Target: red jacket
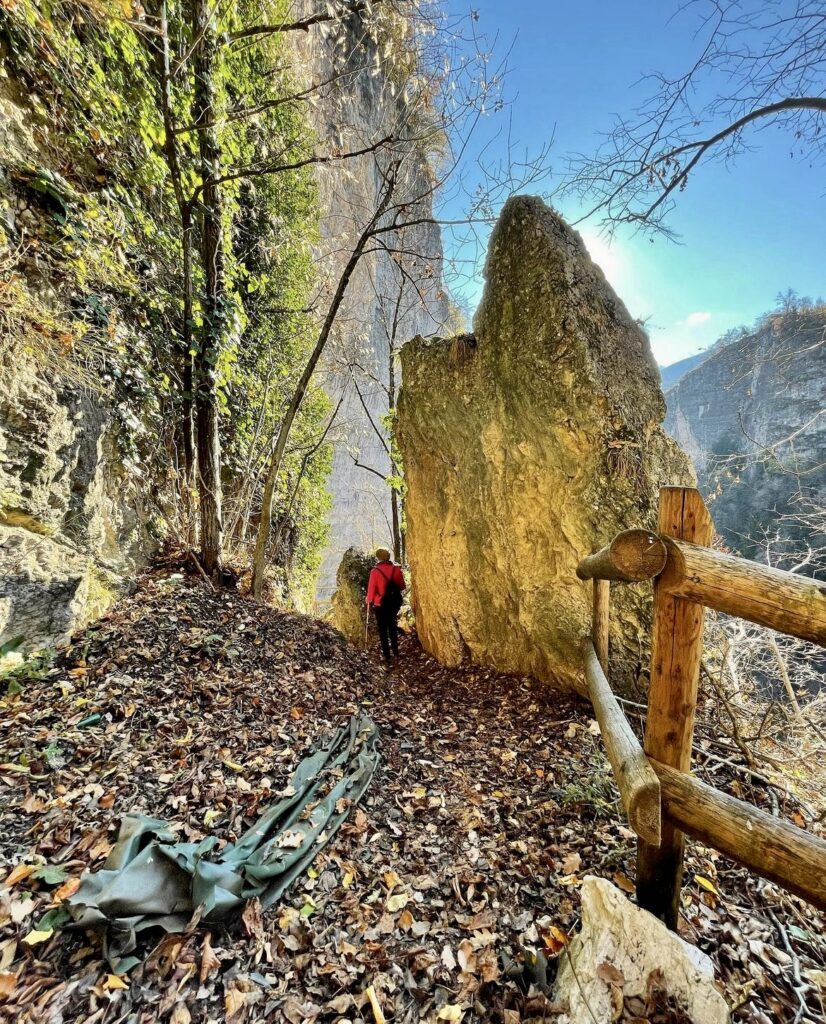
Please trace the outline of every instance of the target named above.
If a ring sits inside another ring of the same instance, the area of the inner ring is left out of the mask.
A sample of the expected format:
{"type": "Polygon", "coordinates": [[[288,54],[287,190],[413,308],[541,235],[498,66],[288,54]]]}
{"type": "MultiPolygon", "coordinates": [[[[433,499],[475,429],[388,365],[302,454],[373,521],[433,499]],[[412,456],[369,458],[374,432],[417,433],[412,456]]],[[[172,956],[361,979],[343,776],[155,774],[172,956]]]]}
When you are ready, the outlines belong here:
{"type": "Polygon", "coordinates": [[[388,582],[392,579],[402,592],[406,587],[406,583],[401,568],[391,562],[382,562],[373,567],[370,574],[366,600],[368,605],[380,606],[386,591],[388,582]]]}

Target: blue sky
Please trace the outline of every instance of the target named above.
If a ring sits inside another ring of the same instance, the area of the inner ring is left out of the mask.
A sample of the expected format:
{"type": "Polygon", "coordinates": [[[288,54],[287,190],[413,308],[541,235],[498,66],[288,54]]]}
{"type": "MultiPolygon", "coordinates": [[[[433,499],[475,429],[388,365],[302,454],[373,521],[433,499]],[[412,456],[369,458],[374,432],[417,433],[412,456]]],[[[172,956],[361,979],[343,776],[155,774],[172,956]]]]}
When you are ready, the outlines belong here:
{"type": "MultiPolygon", "coordinates": [[[[824,243],[826,205],[823,169],[790,157],[790,139],[770,129],[749,137],[755,149],[731,167],[707,161],[695,174],[669,222],[681,237],[678,243],[620,233],[610,244],[599,235],[598,224],[579,226],[588,248],[634,316],[646,319],[653,349],[659,363],[668,364],[705,348],[731,327],[750,322],[773,305],[776,294],[789,288],[813,297],[826,294],[824,243]]],[[[472,6],[479,14],[478,29],[490,36],[499,33],[502,48],[514,40],[506,92],[516,145],[535,150],[553,136],[552,164],[563,172],[569,153],[593,151],[616,113],[631,114],[652,88],[640,75],[652,70],[683,72],[696,52],[697,12],[670,19],[678,0],[580,0],[576,3],[555,3],[551,0],[473,0],[472,4],[449,0],[450,11],[463,14],[472,6]]],[[[559,202],[559,210],[571,221],[581,212],[573,202],[559,202]]],[[[472,307],[479,295],[473,284],[464,293],[472,307]]],[[[478,142],[493,133],[493,118],[482,128],[478,142]]]]}

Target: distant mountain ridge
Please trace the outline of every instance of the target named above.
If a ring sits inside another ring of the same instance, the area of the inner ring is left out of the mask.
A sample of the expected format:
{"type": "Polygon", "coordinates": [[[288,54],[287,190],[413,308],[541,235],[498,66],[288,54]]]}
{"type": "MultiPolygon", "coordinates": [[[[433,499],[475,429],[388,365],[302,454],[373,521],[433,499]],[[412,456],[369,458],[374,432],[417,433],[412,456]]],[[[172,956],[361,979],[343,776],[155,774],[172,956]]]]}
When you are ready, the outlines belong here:
{"type": "Polygon", "coordinates": [[[660,365],[659,369],[663,392],[667,392],[672,387],[678,383],[683,376],[704,362],[713,353],[711,348],[666,366],[660,365]]]}

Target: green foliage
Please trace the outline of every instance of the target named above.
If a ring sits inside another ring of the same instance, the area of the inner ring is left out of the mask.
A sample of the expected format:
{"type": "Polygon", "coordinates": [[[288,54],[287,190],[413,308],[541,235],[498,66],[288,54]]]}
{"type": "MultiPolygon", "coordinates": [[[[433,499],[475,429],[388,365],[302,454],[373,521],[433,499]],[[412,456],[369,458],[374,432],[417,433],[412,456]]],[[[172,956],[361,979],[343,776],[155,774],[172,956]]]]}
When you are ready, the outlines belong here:
{"type": "Polygon", "coordinates": [[[43,649],[28,657],[25,651],[21,654],[20,647],[25,645],[25,638],[17,637],[0,647],[0,685],[8,695],[21,693],[27,683],[43,679],[50,673],[56,658],[56,652],[52,649],[43,649]]]}
{"type": "MultiPolygon", "coordinates": [[[[0,331],[18,340],[48,375],[104,393],[121,421],[118,439],[126,469],[147,482],[171,480],[179,463],[186,365],[193,353],[183,351],[182,221],[166,151],[157,41],[118,0],[21,0],[0,7],[0,55],[8,75],[26,90],[39,136],[49,141],[48,167],[15,158],[5,185],[0,175],[0,207],[22,196],[37,218],[15,239],[0,234],[0,331]],[[29,281],[44,276],[55,286],[56,298],[44,304],[29,281]]],[[[223,481],[239,556],[249,539],[251,512],[260,500],[260,475],[284,407],[314,339],[315,321],[306,311],[313,283],[311,247],[317,235],[318,201],[311,172],[307,169],[227,180],[221,187],[227,286],[219,307],[222,343],[214,367],[224,452],[223,481]]],[[[291,79],[284,40],[277,33],[248,45],[220,45],[214,81],[221,173],[253,167],[276,157],[297,160],[309,154],[314,141],[301,103],[288,100],[298,89],[291,79]],[[237,114],[259,106],[264,108],[252,117],[237,114]]],[[[306,600],[324,540],[327,505],[325,482],[332,461],[329,448],[318,444],[330,409],[321,390],[312,389],[303,405],[280,480],[273,551],[286,598],[306,600]]],[[[198,132],[192,126],[192,62],[184,60],[172,79],[170,98],[185,197],[199,194],[198,132]]],[[[215,27],[220,39],[245,24],[282,21],[291,12],[288,0],[244,0],[217,10],[215,27]]],[[[191,51],[190,7],[173,1],[168,7],[172,63],[191,51]]],[[[195,259],[193,328],[196,340],[202,324],[202,278],[195,259]]],[[[197,252],[202,207],[195,202],[193,243],[197,252]]]]}

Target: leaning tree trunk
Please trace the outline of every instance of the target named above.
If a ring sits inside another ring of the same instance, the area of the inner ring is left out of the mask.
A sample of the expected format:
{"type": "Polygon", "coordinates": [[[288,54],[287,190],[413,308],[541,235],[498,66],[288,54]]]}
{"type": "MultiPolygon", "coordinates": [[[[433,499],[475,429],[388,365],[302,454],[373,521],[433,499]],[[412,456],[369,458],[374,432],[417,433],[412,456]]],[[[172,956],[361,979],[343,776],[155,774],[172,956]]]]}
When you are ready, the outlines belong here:
{"type": "Polygon", "coordinates": [[[225,294],[221,199],[217,179],[220,167],[220,150],[215,127],[216,113],[214,75],[215,71],[216,41],[207,0],[192,0],[193,38],[196,42],[194,54],[194,122],[197,126],[202,182],[202,258],[205,286],[203,325],[193,364],[195,418],[197,450],[201,553],[204,570],[211,575],[221,568],[222,524],[221,457],[217,402],[216,368],[221,347],[225,316],[225,294]]]}
{"type": "Polygon", "coordinates": [[[315,370],[328,341],[348,288],[350,280],[390,203],[395,186],[396,166],[390,170],[381,199],[370,220],[358,239],[341,275],[337,287],[313,350],[305,366],[280,425],[264,486],[261,514],[252,564],[252,592],[257,599],[263,595],[267,551],[272,520],[273,503],[277,481],[288,439],[315,370]]]}

